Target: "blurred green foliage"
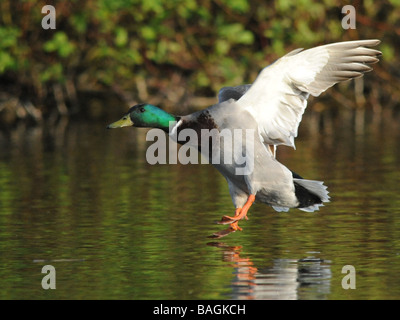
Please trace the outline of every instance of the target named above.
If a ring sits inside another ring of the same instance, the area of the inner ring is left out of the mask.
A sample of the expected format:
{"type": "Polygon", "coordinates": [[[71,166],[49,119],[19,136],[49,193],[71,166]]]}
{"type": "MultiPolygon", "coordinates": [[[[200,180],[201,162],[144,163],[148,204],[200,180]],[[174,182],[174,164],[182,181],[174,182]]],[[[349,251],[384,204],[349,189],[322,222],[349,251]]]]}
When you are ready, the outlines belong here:
{"type": "Polygon", "coordinates": [[[136,99],[158,96],[164,98],[166,105],[187,102],[187,96],[214,96],[221,86],[252,82],[260,69],[287,52],[298,47],[310,47],[330,42],[356,39],[377,38],[384,40],[380,48],[384,54],[384,64],[380,65],[378,74],[386,83],[389,78],[398,76],[396,58],[399,49],[398,38],[400,34],[400,1],[376,2],[369,0],[355,4],[357,15],[357,30],[344,30],[341,25],[343,2],[338,0],[262,1],[230,0],[133,0],[45,1],[29,0],[19,1],[3,0],[0,5],[0,91],[29,101],[45,114],[55,110],[55,105],[65,104],[71,109],[71,101],[76,101],[75,92],[110,89],[117,93],[128,92],[136,99]],[[43,29],[40,24],[45,15],[41,13],[42,6],[52,4],[56,10],[56,30],[43,29]],[[54,86],[61,86],[63,90],[55,92],[54,86]]]}

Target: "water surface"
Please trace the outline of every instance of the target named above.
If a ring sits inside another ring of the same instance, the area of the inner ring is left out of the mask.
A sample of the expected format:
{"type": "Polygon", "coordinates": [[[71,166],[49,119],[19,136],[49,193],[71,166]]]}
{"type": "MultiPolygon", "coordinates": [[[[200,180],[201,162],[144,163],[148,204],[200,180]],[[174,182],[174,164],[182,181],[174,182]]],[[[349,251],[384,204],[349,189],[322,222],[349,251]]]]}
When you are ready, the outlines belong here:
{"type": "Polygon", "coordinates": [[[211,165],[149,165],[145,158],[146,147],[145,130],[135,129],[105,130],[106,122],[72,121],[59,124],[56,128],[18,128],[9,134],[0,133],[0,299],[400,299],[400,217],[399,174],[400,154],[399,119],[391,116],[379,119],[374,115],[361,115],[366,123],[357,121],[353,115],[321,118],[309,111],[302,124],[295,151],[284,147],[279,149],[278,156],[283,163],[306,178],[325,181],[333,200],[315,214],[292,209],[287,213],[278,213],[263,204],[254,204],[249,213],[249,220],[241,223],[243,230],[216,241],[206,237],[223,228],[213,223],[225,214],[233,214],[233,207],[225,180],[211,165]],[[49,264],[56,268],[56,290],[44,290],[41,286],[43,266],[49,264]],[[350,264],[356,269],[356,289],[342,289],[342,267],[350,264]]]}

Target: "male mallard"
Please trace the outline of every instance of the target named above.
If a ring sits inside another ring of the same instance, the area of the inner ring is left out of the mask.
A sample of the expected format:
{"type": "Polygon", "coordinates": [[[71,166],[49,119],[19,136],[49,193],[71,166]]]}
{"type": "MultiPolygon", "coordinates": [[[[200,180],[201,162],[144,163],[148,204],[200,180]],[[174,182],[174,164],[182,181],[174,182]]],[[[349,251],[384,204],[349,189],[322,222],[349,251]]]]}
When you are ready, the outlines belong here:
{"type": "Polygon", "coordinates": [[[222,88],[218,95],[218,103],[204,110],[185,116],[172,115],[150,104],[142,104],[134,106],[120,120],[110,124],[107,128],[115,128],[129,126],[159,128],[166,132],[174,140],[183,144],[190,142],[202,152],[227,180],[230,194],[236,210],[233,217],[225,216],[217,223],[230,225],[228,229],[214,233],[213,237],[219,238],[237,230],[241,230],[237,223],[243,218],[247,219],[247,212],[255,200],[272,206],[277,211],[288,211],[290,207],[312,212],[329,200],[327,188],[321,181],[306,180],[288,169],[275,159],[276,146],[283,145],[294,147],[294,141],[309,95],[318,96],[336,83],[361,76],[372,69],[369,65],[378,62],[379,51],[368,48],[379,44],[380,40],[361,40],[335,43],[321,46],[306,50],[296,49],[262,70],[253,84],[222,88]],[[198,135],[195,142],[188,140],[188,135],[179,136],[186,129],[192,129],[198,135]],[[205,136],[203,132],[214,130],[219,138],[214,141],[210,135],[205,136]],[[247,164],[251,164],[250,170],[238,172],[247,164]],[[246,162],[236,161],[245,155],[246,162]],[[228,130],[232,135],[221,135],[228,130]],[[213,161],[215,155],[221,161],[213,161]]]}

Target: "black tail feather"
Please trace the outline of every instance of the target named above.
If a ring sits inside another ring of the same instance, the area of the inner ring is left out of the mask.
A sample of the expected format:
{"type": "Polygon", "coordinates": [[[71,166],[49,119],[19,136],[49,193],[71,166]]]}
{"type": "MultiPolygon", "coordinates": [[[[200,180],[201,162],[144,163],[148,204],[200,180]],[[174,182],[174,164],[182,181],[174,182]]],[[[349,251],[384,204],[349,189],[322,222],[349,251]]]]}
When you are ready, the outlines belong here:
{"type": "MultiPolygon", "coordinates": [[[[322,204],[322,199],[318,196],[308,190],[294,181],[295,190],[295,194],[299,202],[298,208],[304,208],[317,204],[322,204]]],[[[303,178],[299,178],[297,179],[301,179],[303,178]]]]}

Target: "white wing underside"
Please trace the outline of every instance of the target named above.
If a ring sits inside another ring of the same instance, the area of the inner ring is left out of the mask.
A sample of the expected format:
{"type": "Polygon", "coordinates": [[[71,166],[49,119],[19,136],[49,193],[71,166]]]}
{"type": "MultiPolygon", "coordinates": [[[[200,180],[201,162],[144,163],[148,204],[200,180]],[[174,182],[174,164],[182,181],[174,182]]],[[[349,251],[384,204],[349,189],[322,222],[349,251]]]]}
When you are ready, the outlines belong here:
{"type": "Polygon", "coordinates": [[[285,145],[294,147],[294,138],[297,137],[298,127],[307,104],[307,99],[310,95],[317,96],[335,84],[339,82],[362,76],[364,73],[373,70],[368,64],[372,64],[378,62],[379,51],[368,48],[379,44],[380,40],[360,40],[328,44],[303,51],[299,49],[292,51],[261,71],[256,80],[238,101],[241,106],[249,110],[258,123],[261,136],[265,144],[274,145],[285,145]]]}

